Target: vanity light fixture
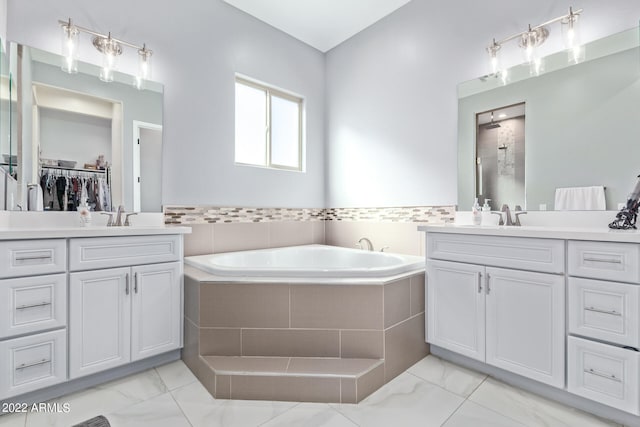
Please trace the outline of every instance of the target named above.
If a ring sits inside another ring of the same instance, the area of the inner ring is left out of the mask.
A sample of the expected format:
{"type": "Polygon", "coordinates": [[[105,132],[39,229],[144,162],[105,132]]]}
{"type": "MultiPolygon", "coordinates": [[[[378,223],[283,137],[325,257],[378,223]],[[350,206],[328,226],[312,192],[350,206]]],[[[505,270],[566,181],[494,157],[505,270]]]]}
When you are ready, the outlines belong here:
{"type": "Polygon", "coordinates": [[[494,75],[501,77],[504,83],[506,83],[506,69],[501,68],[500,63],[499,52],[504,44],[512,40],[518,40],[518,44],[523,50],[525,61],[530,67],[530,73],[533,75],[538,75],[544,71],[544,63],[538,52],[538,47],[544,43],[549,36],[550,32],[547,27],[553,23],[560,22],[564,41],[564,45],[567,50],[570,63],[576,63],[581,62],[584,58],[584,48],[581,46],[578,31],[578,19],[583,10],[582,8],[575,11],[570,7],[568,14],[553,19],[536,26],[529,25],[527,30],[510,36],[498,41],[494,40],[486,49],[490,58],[491,70],[494,75]]]}
{"type": "Polygon", "coordinates": [[[112,82],[114,79],[114,71],[116,70],[118,57],[123,53],[123,46],[132,48],[138,50],[138,72],[133,81],[134,86],[139,89],[143,89],[145,82],[151,78],[151,57],[153,52],[144,45],[140,46],[112,37],[110,32],[106,35],[94,31],[86,28],[75,25],[69,17],[68,21],[58,21],[62,29],[62,50],[64,58],[62,68],[62,70],[70,73],[77,73],[78,46],[79,44],[79,33],[81,32],[89,34],[93,36],[92,43],[97,50],[102,53],[103,57],[99,78],[105,82],[112,82]]]}

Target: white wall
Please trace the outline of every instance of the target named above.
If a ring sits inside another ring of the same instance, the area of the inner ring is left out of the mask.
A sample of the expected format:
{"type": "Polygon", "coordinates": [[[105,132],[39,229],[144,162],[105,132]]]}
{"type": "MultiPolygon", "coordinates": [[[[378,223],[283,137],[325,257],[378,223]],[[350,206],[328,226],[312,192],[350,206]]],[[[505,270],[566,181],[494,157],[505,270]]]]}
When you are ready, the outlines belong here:
{"type": "Polygon", "coordinates": [[[42,108],[39,113],[41,158],[77,161],[76,168],[83,168],[85,163],[90,163],[94,164],[99,154],[104,154],[107,161],[112,162],[111,155],[111,120],[64,111],[42,108]]]}
{"type": "MultiPolygon", "coordinates": [[[[327,53],[326,74],[327,96],[326,149],[326,202],[328,206],[359,206],[436,205],[456,203],[457,83],[488,73],[485,48],[494,37],[499,39],[566,13],[570,5],[585,9],[582,22],[583,41],[592,40],[636,26],[640,17],[640,3],[636,0],[618,0],[614,1],[584,0],[578,1],[540,0],[532,2],[497,0],[455,2],[414,0],[401,9],[327,53]]],[[[547,53],[560,49],[559,25],[550,28],[552,35],[544,46],[547,53]]],[[[516,42],[504,46],[508,64],[521,61],[516,42]]]]}
{"type": "MultiPolygon", "coordinates": [[[[165,83],[163,153],[163,204],[200,204],[250,206],[324,207],[324,56],[319,52],[219,0],[186,0],[179,2],[148,0],[112,0],[108,2],[89,2],[82,0],[10,0],[8,7],[8,39],[54,52],[60,52],[60,30],[56,20],[72,17],[77,24],[103,32],[111,31],[114,36],[136,43],[146,42],[153,51],[154,80],[165,83]],[[291,90],[306,97],[307,136],[307,172],[301,173],[234,166],[234,76],[236,72],[291,90]]],[[[99,58],[87,35],[82,35],[81,59],[99,64],[99,58]]],[[[136,52],[127,50],[121,59],[121,68],[126,72],[135,73],[136,52]]]]}

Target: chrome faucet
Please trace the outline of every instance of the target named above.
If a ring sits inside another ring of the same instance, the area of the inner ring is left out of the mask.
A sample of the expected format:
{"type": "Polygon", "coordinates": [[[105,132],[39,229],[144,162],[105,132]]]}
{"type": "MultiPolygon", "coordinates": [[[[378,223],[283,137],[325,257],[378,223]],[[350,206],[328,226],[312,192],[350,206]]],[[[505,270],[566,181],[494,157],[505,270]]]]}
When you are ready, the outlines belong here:
{"type": "Polygon", "coordinates": [[[357,244],[360,248],[361,249],[365,249],[362,245],[363,241],[365,242],[367,246],[366,250],[370,251],[374,251],[374,248],[372,243],[368,238],[364,237],[357,242],[357,244]]]}
{"type": "Polygon", "coordinates": [[[505,220],[504,221],[506,226],[513,226],[514,224],[513,220],[512,219],[510,210],[508,205],[507,204],[503,204],[501,211],[503,212],[505,216],[505,220]]]}
{"type": "Polygon", "coordinates": [[[499,226],[505,225],[508,226],[521,226],[521,224],[519,216],[527,213],[526,211],[522,211],[520,205],[516,205],[514,215],[516,220],[512,219],[511,212],[507,204],[503,204],[501,212],[492,212],[492,214],[496,214],[500,216],[499,222],[499,226]]]}
{"type": "Polygon", "coordinates": [[[125,213],[125,209],[124,205],[119,205],[115,221],[114,226],[123,226],[123,216],[125,213]]]}

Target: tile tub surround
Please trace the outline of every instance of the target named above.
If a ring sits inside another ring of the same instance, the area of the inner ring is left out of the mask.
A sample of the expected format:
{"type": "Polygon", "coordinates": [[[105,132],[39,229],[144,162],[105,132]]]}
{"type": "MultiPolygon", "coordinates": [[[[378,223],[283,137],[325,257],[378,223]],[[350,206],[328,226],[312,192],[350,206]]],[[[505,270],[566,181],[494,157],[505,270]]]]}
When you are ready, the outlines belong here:
{"type": "Polygon", "coordinates": [[[345,403],[358,402],[428,354],[428,347],[424,342],[424,273],[414,275],[380,285],[344,285],[266,284],[207,282],[208,275],[188,266],[185,270],[185,345],[183,360],[215,398],[274,400],[291,400],[345,403]],[[306,392],[310,387],[315,390],[312,394],[306,392]]]}

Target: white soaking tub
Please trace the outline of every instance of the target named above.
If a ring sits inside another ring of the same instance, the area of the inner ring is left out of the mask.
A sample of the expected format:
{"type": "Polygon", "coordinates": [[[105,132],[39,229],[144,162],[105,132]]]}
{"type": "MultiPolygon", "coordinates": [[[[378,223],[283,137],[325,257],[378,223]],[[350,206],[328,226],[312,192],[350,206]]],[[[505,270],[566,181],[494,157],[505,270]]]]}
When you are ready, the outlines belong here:
{"type": "Polygon", "coordinates": [[[364,279],[373,278],[381,280],[424,270],[425,260],[421,257],[321,245],[297,246],[185,257],[185,263],[216,276],[242,278],[270,279],[283,278],[309,279],[309,281],[316,282],[320,279],[364,279]]]}

